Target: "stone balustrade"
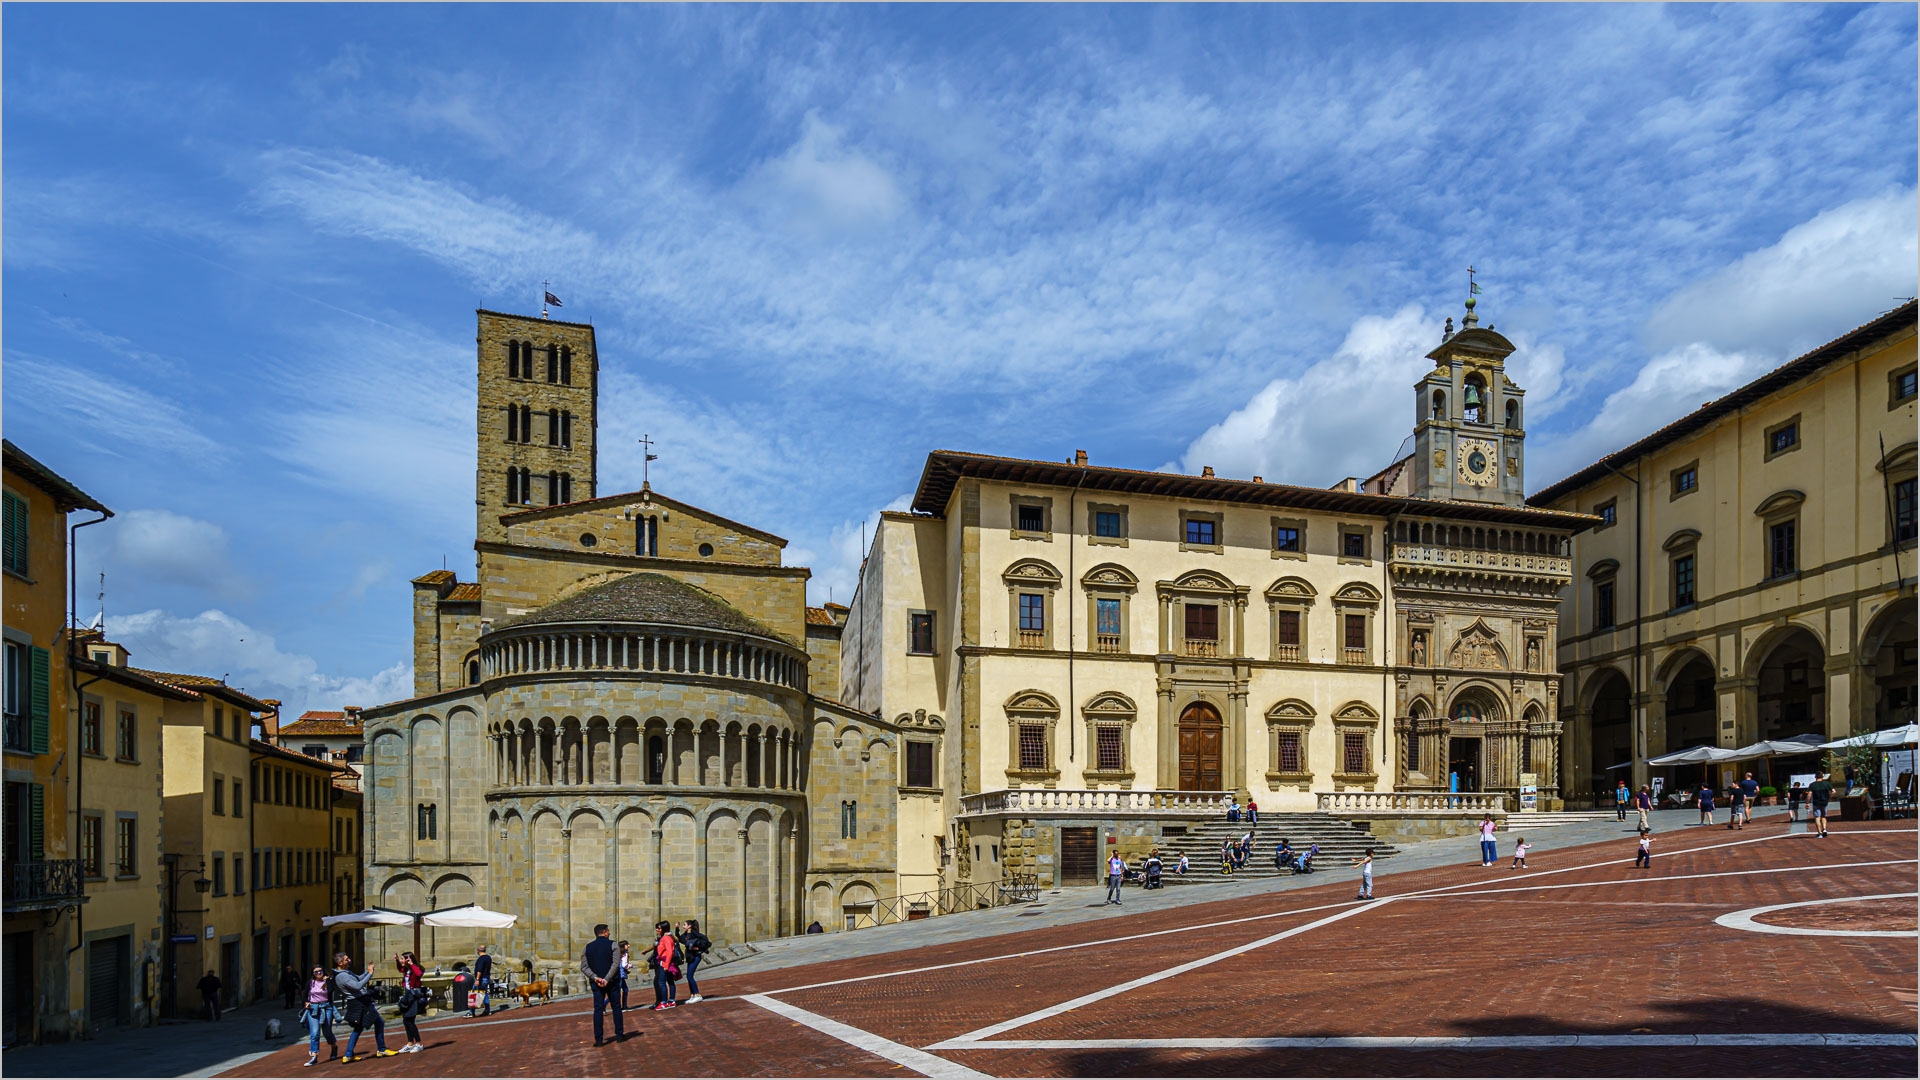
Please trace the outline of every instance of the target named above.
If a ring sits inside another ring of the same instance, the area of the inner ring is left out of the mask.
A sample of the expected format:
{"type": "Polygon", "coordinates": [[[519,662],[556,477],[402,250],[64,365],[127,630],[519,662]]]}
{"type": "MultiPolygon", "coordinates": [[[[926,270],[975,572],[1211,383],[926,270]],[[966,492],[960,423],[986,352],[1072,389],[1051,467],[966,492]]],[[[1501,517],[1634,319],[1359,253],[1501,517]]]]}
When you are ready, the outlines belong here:
{"type": "Polygon", "coordinates": [[[1024,788],[986,792],[965,796],[961,799],[960,816],[1011,815],[1023,817],[1074,816],[1089,814],[1158,815],[1198,818],[1222,814],[1227,791],[1213,791],[1099,789],[1024,788]]]}
{"type": "Polygon", "coordinates": [[[1490,550],[1475,548],[1396,542],[1391,546],[1390,561],[1397,564],[1431,566],[1571,579],[1572,559],[1566,555],[1490,550]]]}
{"type": "Polygon", "coordinates": [[[1335,815],[1405,815],[1409,816],[1479,814],[1504,815],[1507,811],[1506,795],[1498,793],[1407,793],[1350,791],[1315,793],[1319,811],[1335,815]]]}

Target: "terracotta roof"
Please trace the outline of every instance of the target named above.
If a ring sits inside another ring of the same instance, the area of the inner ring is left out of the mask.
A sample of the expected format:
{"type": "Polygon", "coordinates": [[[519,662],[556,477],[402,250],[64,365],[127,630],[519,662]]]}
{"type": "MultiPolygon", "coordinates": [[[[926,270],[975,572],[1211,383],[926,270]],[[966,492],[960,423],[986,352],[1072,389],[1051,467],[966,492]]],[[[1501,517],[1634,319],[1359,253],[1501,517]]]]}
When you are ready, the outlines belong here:
{"type": "Polygon", "coordinates": [[[975,477],[1010,483],[1079,488],[1085,492],[1112,491],[1211,501],[1306,509],[1374,516],[1417,514],[1468,521],[1483,521],[1582,531],[1600,520],[1590,515],[1528,507],[1422,499],[1152,471],[1102,467],[941,450],[929,453],[911,508],[917,512],[941,516],[961,477],[975,477]]]}
{"type": "Polygon", "coordinates": [[[363,728],[360,722],[346,720],[337,712],[326,718],[315,718],[313,713],[309,713],[294,721],[282,726],[279,733],[282,738],[301,736],[359,736],[363,734],[363,728]]]}
{"type": "Polygon", "coordinates": [[[807,625],[820,625],[831,626],[836,624],[832,616],[825,608],[808,606],[805,610],[806,621],[807,625]]]}
{"type": "Polygon", "coordinates": [[[576,593],[535,611],[495,625],[496,630],[530,625],[584,622],[629,622],[662,624],[724,630],[781,640],[782,636],[737,609],[719,596],[667,575],[645,572],[632,574],[576,593]]]}
{"type": "Polygon", "coordinates": [[[86,509],[112,517],[112,511],[57,473],[20,449],[9,440],[0,440],[0,452],[4,458],[4,466],[39,487],[53,498],[62,513],[78,509],[86,509]]]}
{"type": "Polygon", "coordinates": [[[343,720],[346,716],[344,711],[309,710],[296,719],[295,723],[311,720],[343,720]]]}
{"type": "Polygon", "coordinates": [[[74,656],[71,661],[75,670],[175,700],[200,700],[201,694],[157,679],[137,669],[127,668],[92,660],[83,656],[74,656]]]}
{"type": "Polygon", "coordinates": [[[457,579],[453,571],[443,569],[429,572],[413,579],[411,583],[437,585],[451,583],[457,579]]]}
{"type": "Polygon", "coordinates": [[[1702,430],[1714,422],[1792,384],[1855,351],[1915,325],[1920,302],[1910,300],[1839,337],[1771,371],[1566,478],[1535,493],[1528,501],[1537,506],[1548,504],[1609,474],[1610,468],[1618,468],[1702,430]]]}
{"type": "Polygon", "coordinates": [[[480,585],[476,582],[469,583],[458,583],[444,597],[445,602],[478,602],[482,599],[480,585]]]}
{"type": "Polygon", "coordinates": [[[273,712],[273,707],[237,688],[227,685],[223,680],[207,676],[167,672],[129,667],[125,670],[133,671],[148,678],[180,688],[210,692],[256,712],[273,712]]]}

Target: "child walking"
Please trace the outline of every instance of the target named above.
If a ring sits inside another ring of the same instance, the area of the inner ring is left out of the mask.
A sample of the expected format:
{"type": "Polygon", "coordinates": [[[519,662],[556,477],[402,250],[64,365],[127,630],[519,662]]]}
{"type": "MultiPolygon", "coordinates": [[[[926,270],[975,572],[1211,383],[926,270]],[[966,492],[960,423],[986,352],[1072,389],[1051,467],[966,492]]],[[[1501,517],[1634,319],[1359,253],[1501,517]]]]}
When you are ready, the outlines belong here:
{"type": "Polygon", "coordinates": [[[1352,861],[1351,865],[1356,865],[1360,867],[1361,875],[1359,892],[1356,899],[1369,900],[1373,898],[1373,859],[1374,853],[1372,848],[1367,848],[1361,858],[1352,861]]]}
{"type": "Polygon", "coordinates": [[[1526,868],[1526,855],[1532,845],[1528,844],[1524,837],[1520,837],[1516,844],[1512,863],[1510,868],[1526,868]]]}
{"type": "Polygon", "coordinates": [[[1643,827],[1640,831],[1635,867],[1645,867],[1651,869],[1651,843],[1650,830],[1643,827]]]}

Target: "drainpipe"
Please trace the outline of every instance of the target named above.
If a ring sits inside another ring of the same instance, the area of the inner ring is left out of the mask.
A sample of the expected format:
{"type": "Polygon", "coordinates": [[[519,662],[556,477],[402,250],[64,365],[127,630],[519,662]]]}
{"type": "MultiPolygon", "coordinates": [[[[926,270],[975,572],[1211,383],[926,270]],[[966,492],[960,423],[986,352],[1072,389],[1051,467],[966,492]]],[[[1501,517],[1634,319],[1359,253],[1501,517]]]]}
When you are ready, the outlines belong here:
{"type": "MultiPolygon", "coordinates": [[[[74,828],[73,835],[79,838],[84,794],[83,754],[77,752],[81,710],[80,693],[81,686],[73,661],[76,657],[75,636],[77,617],[77,531],[81,528],[98,524],[113,516],[111,511],[102,509],[98,518],[69,526],[69,586],[70,592],[66,646],[75,738],[68,746],[73,749],[73,769],[71,775],[74,828]]],[[[76,905],[74,911],[74,927],[77,940],[66,952],[69,957],[84,946],[84,905],[76,905]]],[[[81,888],[84,893],[84,875],[81,888]]]]}

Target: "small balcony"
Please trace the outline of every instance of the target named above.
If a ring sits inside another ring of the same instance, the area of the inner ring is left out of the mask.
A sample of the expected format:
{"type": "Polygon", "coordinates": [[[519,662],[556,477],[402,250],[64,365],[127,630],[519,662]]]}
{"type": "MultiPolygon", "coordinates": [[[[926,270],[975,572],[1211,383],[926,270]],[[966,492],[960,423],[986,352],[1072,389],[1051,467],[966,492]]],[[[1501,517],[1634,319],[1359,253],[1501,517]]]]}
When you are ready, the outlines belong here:
{"type": "Polygon", "coordinates": [[[1184,643],[1184,655],[1195,657],[1212,658],[1221,655],[1218,639],[1196,638],[1185,638],[1184,643]]]}
{"type": "Polygon", "coordinates": [[[1348,647],[1342,650],[1342,663],[1349,665],[1364,665],[1368,663],[1368,649],[1348,647]]]}
{"type": "Polygon", "coordinates": [[[1285,661],[1299,661],[1301,657],[1301,646],[1297,644],[1281,644],[1275,646],[1275,659],[1285,661]]]}
{"type": "Polygon", "coordinates": [[[1116,634],[1098,634],[1095,640],[1095,652],[1103,654],[1119,654],[1123,652],[1121,636],[1116,634]]]}
{"type": "Polygon", "coordinates": [[[4,905],[7,912],[61,907],[84,900],[84,884],[80,860],[41,860],[8,866],[5,881],[4,905]]]}
{"type": "Polygon", "coordinates": [[[1017,638],[1017,644],[1019,648],[1028,649],[1044,649],[1046,645],[1046,635],[1044,630],[1031,630],[1023,629],[1018,631],[1017,638]]]}

